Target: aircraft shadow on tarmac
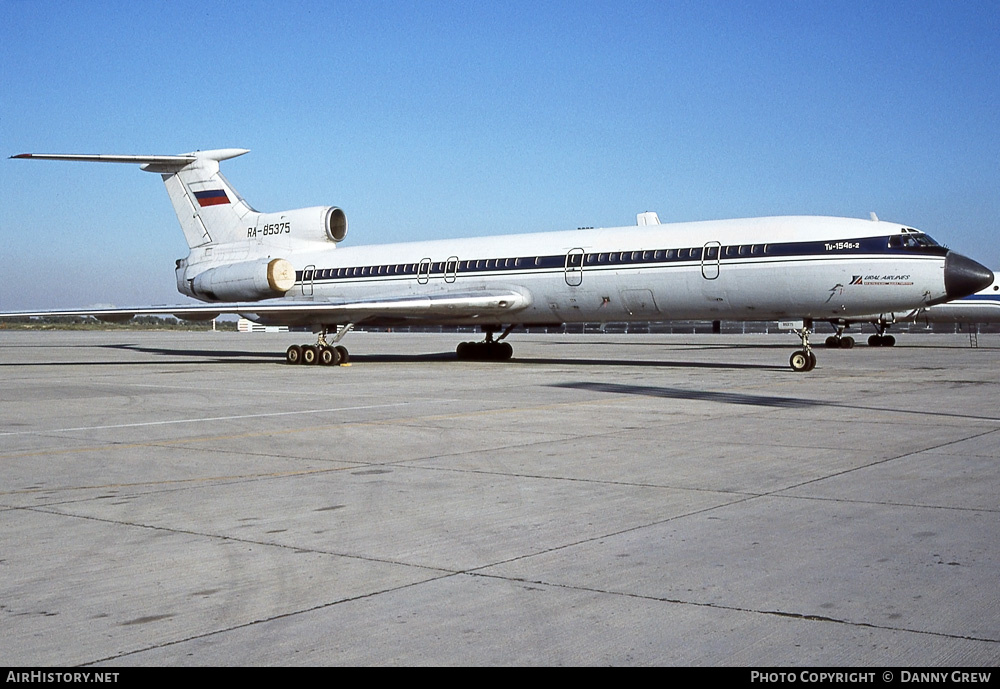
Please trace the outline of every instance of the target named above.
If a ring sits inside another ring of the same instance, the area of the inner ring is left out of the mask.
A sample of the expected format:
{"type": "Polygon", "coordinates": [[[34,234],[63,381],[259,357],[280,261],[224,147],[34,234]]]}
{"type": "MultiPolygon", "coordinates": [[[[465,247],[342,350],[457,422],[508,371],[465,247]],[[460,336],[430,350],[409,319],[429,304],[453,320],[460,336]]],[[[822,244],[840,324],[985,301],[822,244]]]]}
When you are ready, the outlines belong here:
{"type": "Polygon", "coordinates": [[[578,382],[552,383],[552,387],[619,394],[625,394],[684,400],[717,402],[731,404],[787,408],[804,408],[829,405],[825,401],[800,398],[757,395],[738,393],[685,389],[668,387],[610,383],[578,382]]]}
{"type": "Polygon", "coordinates": [[[727,369],[738,370],[776,370],[781,371],[790,370],[787,365],[750,364],[752,363],[711,361],[707,362],[666,360],[598,359],[570,358],[561,357],[545,358],[536,357],[528,358],[519,358],[515,356],[509,363],[515,363],[529,365],[556,365],[597,366],[606,367],[611,366],[665,368],[695,368],[719,370],[727,369]]]}
{"type": "MultiPolygon", "coordinates": [[[[636,360],[629,358],[581,358],[561,356],[543,357],[519,357],[515,355],[506,365],[553,365],[642,367],[661,368],[686,368],[722,370],[787,370],[787,366],[780,364],[773,365],[754,363],[712,361],[636,360]]],[[[93,346],[189,359],[202,359],[204,363],[239,363],[284,361],[284,352],[278,351],[201,349],[154,347],[118,343],[99,345],[75,345],[57,344],[46,346],[46,350],[70,347],[93,346]]],[[[352,363],[366,363],[444,362],[457,360],[454,351],[419,354],[351,354],[352,363]]],[[[688,352],[693,351],[760,349],[788,350],[788,344],[771,344],[714,343],[670,345],[666,347],[688,352]]],[[[664,343],[644,342],[625,343],[612,341],[579,343],[562,342],[545,343],[550,346],[564,348],[604,346],[606,352],[617,350],[625,354],[630,347],[664,347],[664,343]]],[[[108,361],[96,361],[86,365],[141,365],[148,362],[108,361]]],[[[50,362],[32,362],[32,365],[79,365],[80,361],[55,360],[50,362]]],[[[23,365],[23,362],[10,362],[1,366],[23,365]]],[[[954,343],[940,346],[941,348],[955,348],[954,343]]]]}
{"type": "MultiPolygon", "coordinates": [[[[564,356],[542,357],[516,357],[504,362],[489,362],[498,365],[542,365],[646,367],[653,368],[687,368],[747,370],[786,370],[788,366],[715,361],[707,362],[665,360],[638,360],[627,358],[569,358],[564,356]]],[[[232,364],[284,362],[284,352],[153,347],[119,343],[113,344],[95,345],[100,348],[138,352],[168,357],[183,357],[178,363],[232,364]],[[201,358],[202,362],[188,361],[201,358]]],[[[375,363],[453,362],[458,359],[454,351],[420,354],[351,354],[351,363],[375,363]]],[[[149,361],[96,361],[88,363],[79,360],[69,361],[58,359],[51,361],[34,361],[31,365],[65,366],[70,365],[112,365],[116,366],[145,365],[149,361]]],[[[12,362],[4,365],[24,365],[24,362],[12,362]]],[[[607,343],[606,347],[614,347],[621,343],[607,343]]],[[[726,349],[714,346],[710,349],[726,349]]],[[[774,346],[784,349],[788,346],[774,346]]]]}
{"type": "Polygon", "coordinates": [[[667,344],[662,341],[604,341],[592,340],[576,342],[571,340],[554,340],[543,343],[547,346],[576,347],[591,347],[595,346],[625,349],[636,347],[652,347],[688,350],[696,349],[700,350],[751,349],[755,350],[770,349],[787,349],[796,344],[797,340],[789,339],[788,342],[779,343],[775,342],[750,343],[728,342],[698,342],[690,341],[676,342],[667,344]]]}
{"type": "Polygon", "coordinates": [[[258,360],[271,361],[275,359],[284,360],[284,352],[206,349],[151,347],[132,344],[108,344],[97,346],[107,349],[117,349],[168,356],[196,357],[211,360],[210,363],[241,363],[250,360],[258,360]]]}
{"type": "MultiPolygon", "coordinates": [[[[605,367],[613,366],[628,367],[673,368],[702,368],[719,370],[724,369],[787,370],[788,366],[757,364],[713,362],[620,359],[608,358],[596,359],[592,358],[542,357],[519,357],[515,354],[513,358],[500,362],[461,362],[465,363],[484,363],[497,366],[536,365],[596,366],[605,367]]],[[[351,354],[351,362],[356,364],[373,363],[458,362],[455,352],[443,352],[441,353],[415,354],[351,354]]]]}
{"type": "Polygon", "coordinates": [[[751,394],[675,388],[658,386],[581,381],[550,384],[550,387],[616,394],[636,395],[653,397],[743,405],[799,409],[817,407],[826,407],[868,411],[909,414],[924,416],[962,418],[1000,422],[1000,418],[993,416],[952,413],[938,410],[913,409],[850,404],[831,400],[755,395],[751,394]]]}
{"type": "MultiPolygon", "coordinates": [[[[192,358],[199,358],[203,361],[187,361],[181,360],[175,363],[245,363],[257,361],[264,363],[284,360],[284,352],[269,352],[234,350],[205,350],[185,348],[173,349],[141,346],[132,344],[76,345],[61,344],[44,347],[46,351],[69,348],[77,349],[94,347],[102,349],[113,349],[146,353],[165,356],[192,358]]],[[[21,366],[25,365],[40,366],[134,366],[149,365],[149,360],[135,361],[114,360],[110,361],[87,361],[79,357],[68,361],[57,355],[50,361],[15,361],[2,363],[0,366],[21,366]]]]}

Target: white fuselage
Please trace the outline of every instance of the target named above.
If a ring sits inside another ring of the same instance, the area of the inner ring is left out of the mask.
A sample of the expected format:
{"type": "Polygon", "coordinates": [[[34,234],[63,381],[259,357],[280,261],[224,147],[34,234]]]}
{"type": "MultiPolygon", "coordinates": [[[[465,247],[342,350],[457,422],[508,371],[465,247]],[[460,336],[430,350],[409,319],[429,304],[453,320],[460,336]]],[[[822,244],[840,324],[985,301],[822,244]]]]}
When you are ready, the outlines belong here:
{"type": "MultiPolygon", "coordinates": [[[[209,257],[193,250],[178,284],[186,294],[182,279],[212,266],[262,256],[286,258],[296,269],[296,283],[284,298],[316,302],[350,302],[503,289],[523,294],[526,306],[507,321],[523,324],[592,321],[691,319],[760,320],[791,318],[831,319],[882,311],[914,309],[945,296],[945,249],[908,250],[889,247],[889,238],[911,231],[889,222],[823,217],[775,217],[612,228],[352,247],[314,242],[297,242],[292,235],[213,247],[209,257]]],[[[434,319],[443,323],[482,322],[482,318],[461,315],[434,319]]],[[[261,321],[297,322],[286,314],[280,318],[260,317],[261,321]]],[[[302,318],[298,321],[316,323],[315,318],[302,318]]]]}

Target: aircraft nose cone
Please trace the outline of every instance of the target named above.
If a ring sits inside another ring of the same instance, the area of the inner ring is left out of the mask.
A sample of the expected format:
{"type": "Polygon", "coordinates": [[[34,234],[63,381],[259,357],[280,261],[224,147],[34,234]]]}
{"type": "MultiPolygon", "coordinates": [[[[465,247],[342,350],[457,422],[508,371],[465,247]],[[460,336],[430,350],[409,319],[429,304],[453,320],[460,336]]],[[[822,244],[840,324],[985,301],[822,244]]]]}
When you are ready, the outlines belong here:
{"type": "Polygon", "coordinates": [[[952,251],[947,254],[944,269],[944,280],[947,296],[949,300],[968,296],[988,287],[993,281],[994,276],[991,270],[971,259],[952,251]]]}

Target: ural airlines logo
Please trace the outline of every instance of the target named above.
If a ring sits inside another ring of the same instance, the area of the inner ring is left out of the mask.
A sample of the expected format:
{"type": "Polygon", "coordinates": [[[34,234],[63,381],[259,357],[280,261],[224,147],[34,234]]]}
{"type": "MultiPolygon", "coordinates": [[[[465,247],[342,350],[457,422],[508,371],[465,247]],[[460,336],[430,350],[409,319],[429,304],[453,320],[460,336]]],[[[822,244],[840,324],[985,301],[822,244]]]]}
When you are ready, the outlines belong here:
{"type": "Polygon", "coordinates": [[[913,284],[911,276],[907,275],[865,275],[867,276],[857,275],[853,276],[850,285],[877,286],[905,286],[913,284]]]}
{"type": "Polygon", "coordinates": [[[194,195],[201,207],[228,204],[230,202],[224,190],[220,189],[217,190],[194,191],[194,195]]]}

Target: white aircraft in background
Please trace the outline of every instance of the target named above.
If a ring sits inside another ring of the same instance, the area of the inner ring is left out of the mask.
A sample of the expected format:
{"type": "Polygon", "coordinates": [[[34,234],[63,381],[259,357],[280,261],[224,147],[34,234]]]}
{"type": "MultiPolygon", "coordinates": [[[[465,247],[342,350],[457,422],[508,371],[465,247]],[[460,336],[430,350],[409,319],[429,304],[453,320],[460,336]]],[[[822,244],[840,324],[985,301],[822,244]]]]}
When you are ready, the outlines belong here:
{"type": "Polygon", "coordinates": [[[868,346],[894,346],[896,337],[885,333],[895,323],[913,322],[918,323],[954,323],[972,325],[1000,322],[1000,282],[995,278],[988,286],[973,294],[953,300],[917,309],[904,313],[887,313],[854,319],[845,319],[830,322],[838,331],[826,339],[826,347],[852,348],[854,344],[854,338],[843,334],[845,328],[855,324],[871,322],[878,332],[868,338],[868,346]]]}
{"type": "Polygon", "coordinates": [[[169,306],[8,312],[0,316],[90,315],[106,321],[124,321],[136,314],[171,314],[184,319],[210,319],[229,312],[266,325],[310,326],[319,335],[315,344],[293,345],[285,351],[288,363],[343,364],[349,355],[339,341],[353,326],[410,324],[479,325],[486,339],[458,345],[459,359],[508,359],[513,349],[503,339],[518,326],[568,323],[684,319],[753,321],[796,320],[803,347],[789,357],[793,371],[810,371],[817,362],[808,340],[813,321],[855,317],[874,313],[907,312],[975,293],[991,283],[994,274],[977,262],[942,247],[921,231],[895,223],[828,217],[781,217],[661,224],[654,213],[638,214],[638,226],[350,247],[340,247],[349,227],[344,211],[332,205],[265,214],[254,210],[219,172],[219,162],[249,152],[243,149],[222,149],[163,156],[20,154],[13,158],[140,164],[145,171],[161,174],[191,251],[176,261],[177,288],[181,293],[207,303],[169,306]]]}
{"type": "Polygon", "coordinates": [[[922,309],[915,314],[913,319],[918,322],[937,323],[960,323],[971,324],[1000,322],[1000,284],[995,277],[991,284],[983,289],[971,295],[922,309]]]}

